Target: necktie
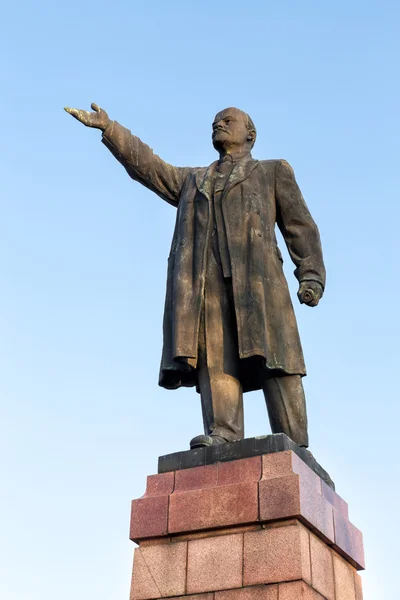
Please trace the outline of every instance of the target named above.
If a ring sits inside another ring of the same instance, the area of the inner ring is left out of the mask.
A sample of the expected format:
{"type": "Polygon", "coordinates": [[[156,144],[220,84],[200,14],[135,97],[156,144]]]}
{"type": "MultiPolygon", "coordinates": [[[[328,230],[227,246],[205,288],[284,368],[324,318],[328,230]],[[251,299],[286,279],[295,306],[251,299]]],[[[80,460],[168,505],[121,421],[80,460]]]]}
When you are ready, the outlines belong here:
{"type": "Polygon", "coordinates": [[[214,239],[214,244],[216,244],[216,249],[215,251],[218,255],[218,261],[221,265],[224,277],[231,277],[231,272],[229,254],[227,245],[225,225],[221,205],[222,193],[226,185],[229,176],[233,167],[233,161],[231,155],[226,155],[218,164],[215,171],[215,181],[213,199],[214,222],[213,225],[214,233],[217,232],[217,236],[214,239]]]}
{"type": "Polygon", "coordinates": [[[233,163],[232,158],[230,155],[226,155],[224,158],[219,161],[217,167],[216,166],[216,171],[222,175],[226,175],[229,174],[232,168],[233,163]]]}
{"type": "Polygon", "coordinates": [[[215,178],[214,193],[218,193],[222,192],[225,186],[227,179],[230,174],[232,170],[233,164],[232,159],[230,155],[226,155],[223,159],[220,160],[216,168],[215,174],[215,178]]]}

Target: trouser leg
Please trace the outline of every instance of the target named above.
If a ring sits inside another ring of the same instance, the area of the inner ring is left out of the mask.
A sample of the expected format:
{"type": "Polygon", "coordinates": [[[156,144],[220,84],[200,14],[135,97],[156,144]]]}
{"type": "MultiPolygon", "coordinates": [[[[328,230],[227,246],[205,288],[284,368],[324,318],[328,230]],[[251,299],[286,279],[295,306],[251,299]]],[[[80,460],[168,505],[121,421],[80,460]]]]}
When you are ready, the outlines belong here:
{"type": "Polygon", "coordinates": [[[239,377],[239,359],[237,339],[237,332],[231,286],[231,282],[224,279],[214,254],[210,252],[206,283],[205,296],[199,334],[199,350],[197,368],[198,382],[201,398],[204,427],[206,435],[218,435],[229,441],[235,441],[244,437],[243,405],[243,392],[239,377]]]}
{"type": "Polygon", "coordinates": [[[236,378],[224,372],[218,368],[210,368],[203,366],[199,371],[199,383],[201,398],[204,428],[205,433],[209,435],[217,435],[222,437],[228,441],[235,441],[244,438],[242,389],[240,384],[236,378]]]}
{"type": "Polygon", "coordinates": [[[263,390],[267,406],[272,433],[284,433],[300,446],[308,447],[308,438],[307,417],[305,397],[301,375],[288,375],[265,379],[263,386],[263,390]]]}

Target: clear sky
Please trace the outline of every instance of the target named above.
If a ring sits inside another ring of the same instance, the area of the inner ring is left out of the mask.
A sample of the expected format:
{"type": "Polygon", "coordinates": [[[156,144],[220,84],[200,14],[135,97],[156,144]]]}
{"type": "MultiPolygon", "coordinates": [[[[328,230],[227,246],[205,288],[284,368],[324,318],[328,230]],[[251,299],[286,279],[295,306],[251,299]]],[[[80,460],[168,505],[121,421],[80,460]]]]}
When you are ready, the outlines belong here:
{"type": "MultiPolygon", "coordinates": [[[[211,144],[211,123],[216,112],[232,104],[250,113],[258,129],[255,158],[286,158],[293,166],[301,188],[321,233],[327,269],[327,291],[318,309],[298,305],[292,265],[284,249],[285,267],[297,314],[308,371],[306,382],[312,452],[336,482],[338,492],[349,502],[351,519],[364,533],[368,569],[363,576],[366,600],[398,600],[399,415],[399,188],[399,64],[400,10],[398,2],[381,0],[211,2],[207,0],[85,2],[21,1],[2,6],[1,65],[1,118],[0,311],[1,494],[0,597],[5,600],[126,600],[129,592],[133,545],[128,539],[130,500],[143,494],[146,475],[156,472],[158,455],[187,448],[190,438],[202,431],[199,396],[192,390],[167,391],[157,387],[167,259],[176,210],[132,180],[100,142],[100,131],[86,129],[62,110],[64,105],[88,109],[93,100],[150,145],[161,157],[175,165],[208,165],[216,156],[211,144]]],[[[245,396],[247,437],[270,432],[263,398],[260,392],[245,396]]]]}

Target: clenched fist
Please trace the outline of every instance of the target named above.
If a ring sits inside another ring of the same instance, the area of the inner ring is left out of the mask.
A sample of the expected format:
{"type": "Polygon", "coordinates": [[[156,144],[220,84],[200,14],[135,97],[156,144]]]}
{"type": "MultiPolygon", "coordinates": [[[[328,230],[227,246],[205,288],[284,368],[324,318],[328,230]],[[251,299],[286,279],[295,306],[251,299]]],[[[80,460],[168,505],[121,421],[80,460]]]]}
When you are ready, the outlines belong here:
{"type": "Polygon", "coordinates": [[[104,131],[110,122],[110,120],[106,112],[102,109],[96,104],[92,102],[91,107],[94,112],[90,112],[74,108],[65,107],[64,110],[70,114],[79,121],[88,127],[97,128],[104,131]]]}
{"type": "Polygon", "coordinates": [[[298,293],[298,297],[301,304],[305,304],[311,307],[317,306],[323,294],[323,289],[320,283],[314,281],[308,280],[310,281],[303,281],[300,285],[298,293]]]}

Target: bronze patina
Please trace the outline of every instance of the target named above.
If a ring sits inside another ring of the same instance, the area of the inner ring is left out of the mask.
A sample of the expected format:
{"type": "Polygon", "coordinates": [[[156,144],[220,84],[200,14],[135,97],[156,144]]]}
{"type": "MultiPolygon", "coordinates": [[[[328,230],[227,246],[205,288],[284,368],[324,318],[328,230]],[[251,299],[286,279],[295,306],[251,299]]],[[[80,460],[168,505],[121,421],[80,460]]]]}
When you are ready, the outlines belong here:
{"type": "Polygon", "coordinates": [[[244,438],[243,392],[263,389],[273,433],[285,433],[300,446],[308,447],[307,413],[302,378],[306,372],[298,330],[275,233],[275,224],[279,227],[295,267],[295,275],[299,282],[298,300],[303,304],[315,307],[322,297],[325,283],[325,271],[318,229],[308,210],[290,165],[284,160],[255,160],[250,154],[256,139],[256,129],[249,115],[236,108],[227,108],[216,115],[212,125],[212,141],[220,159],[205,168],[176,167],[164,162],[144,143],[116,121],[111,121],[104,110],[92,103],[93,112],[70,108],[64,109],[86,126],[101,129],[103,142],[134,179],[154,192],[178,210],[169,258],[163,328],[164,337],[159,384],[169,390],[184,386],[196,386],[201,398],[205,434],[191,440],[191,448],[236,441],[244,438]]]}

